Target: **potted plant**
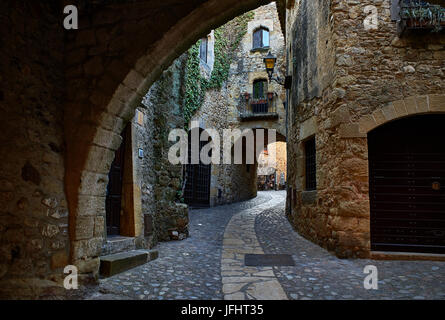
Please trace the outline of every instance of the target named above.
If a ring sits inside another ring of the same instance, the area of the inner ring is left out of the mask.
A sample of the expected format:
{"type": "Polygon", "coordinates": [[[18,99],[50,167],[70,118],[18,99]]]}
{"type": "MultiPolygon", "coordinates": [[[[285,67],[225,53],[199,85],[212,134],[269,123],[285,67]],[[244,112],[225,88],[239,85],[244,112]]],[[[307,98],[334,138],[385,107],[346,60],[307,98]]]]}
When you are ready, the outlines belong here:
{"type": "Polygon", "coordinates": [[[429,5],[422,4],[418,1],[409,1],[411,2],[402,4],[401,17],[405,21],[407,28],[418,29],[416,28],[434,29],[438,31],[445,25],[445,9],[440,6],[427,4],[429,5]]]}
{"type": "Polygon", "coordinates": [[[245,91],[244,96],[244,97],[247,102],[250,98],[250,93],[246,92],[245,91]]]}
{"type": "Polygon", "coordinates": [[[267,95],[268,99],[271,100],[272,100],[274,96],[274,92],[268,92],[267,95]]]}

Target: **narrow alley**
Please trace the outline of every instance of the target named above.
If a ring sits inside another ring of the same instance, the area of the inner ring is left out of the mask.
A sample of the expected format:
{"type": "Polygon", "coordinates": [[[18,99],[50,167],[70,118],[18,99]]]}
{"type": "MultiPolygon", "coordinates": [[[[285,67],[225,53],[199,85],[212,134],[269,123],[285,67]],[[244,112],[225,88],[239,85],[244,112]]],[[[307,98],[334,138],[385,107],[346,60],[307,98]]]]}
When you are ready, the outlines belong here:
{"type": "Polygon", "coordinates": [[[258,192],[258,197],[249,201],[207,209],[191,210],[190,237],[184,241],[164,242],[158,245],[160,257],[156,260],[121,274],[100,280],[100,286],[89,293],[89,299],[139,299],[214,300],[227,299],[286,299],[299,300],[320,299],[324,300],[345,299],[445,299],[445,275],[442,262],[424,261],[384,261],[356,259],[340,259],[295,233],[284,215],[285,191],[258,192]],[[296,266],[252,267],[244,267],[244,253],[291,254],[296,266]],[[378,290],[366,290],[362,284],[366,276],[363,272],[365,265],[375,265],[378,270],[378,290]],[[237,223],[237,219],[243,219],[244,224],[237,223]],[[236,255],[230,259],[229,254],[236,255]]]}
{"type": "Polygon", "coordinates": [[[61,1],[1,0],[0,9],[0,300],[153,300],[152,304],[178,304],[208,300],[229,307],[242,300],[256,306],[267,300],[284,301],[301,314],[292,300],[445,300],[445,0],[89,0],[61,1]]]}

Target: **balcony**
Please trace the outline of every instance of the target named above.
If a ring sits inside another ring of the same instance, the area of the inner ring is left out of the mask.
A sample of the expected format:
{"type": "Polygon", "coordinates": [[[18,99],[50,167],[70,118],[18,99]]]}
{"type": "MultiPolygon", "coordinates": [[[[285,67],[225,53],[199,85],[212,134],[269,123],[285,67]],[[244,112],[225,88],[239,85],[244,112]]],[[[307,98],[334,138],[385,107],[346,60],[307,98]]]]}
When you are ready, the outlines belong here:
{"type": "Polygon", "coordinates": [[[241,121],[269,120],[277,120],[279,117],[276,106],[277,102],[277,97],[276,93],[272,93],[268,93],[266,98],[262,99],[255,99],[250,97],[250,95],[245,95],[243,105],[240,111],[240,115],[241,121]]]}
{"type": "Polygon", "coordinates": [[[431,4],[427,1],[419,0],[393,0],[393,6],[398,14],[399,28],[399,32],[408,31],[421,30],[425,31],[438,32],[444,30],[445,24],[445,8],[440,5],[431,4]]]}

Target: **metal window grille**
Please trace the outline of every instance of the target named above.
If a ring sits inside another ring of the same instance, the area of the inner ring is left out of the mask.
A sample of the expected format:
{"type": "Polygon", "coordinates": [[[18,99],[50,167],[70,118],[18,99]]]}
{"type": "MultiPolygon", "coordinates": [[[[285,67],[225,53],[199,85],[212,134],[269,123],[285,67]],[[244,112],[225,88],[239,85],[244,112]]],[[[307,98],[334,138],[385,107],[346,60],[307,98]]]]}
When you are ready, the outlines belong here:
{"type": "Polygon", "coordinates": [[[306,190],[316,190],[316,146],[315,137],[313,137],[305,143],[305,157],[306,179],[306,190]]]}

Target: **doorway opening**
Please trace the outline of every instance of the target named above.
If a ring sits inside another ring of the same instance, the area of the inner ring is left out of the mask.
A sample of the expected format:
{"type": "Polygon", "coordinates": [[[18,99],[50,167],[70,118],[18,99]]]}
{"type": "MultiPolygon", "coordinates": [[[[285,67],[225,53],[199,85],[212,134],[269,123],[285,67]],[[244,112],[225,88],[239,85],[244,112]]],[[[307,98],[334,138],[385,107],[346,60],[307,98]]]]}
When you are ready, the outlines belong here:
{"type": "Polygon", "coordinates": [[[122,136],[123,140],[121,145],[115,153],[115,157],[112,163],[108,176],[109,180],[106,191],[106,224],[107,236],[117,236],[121,234],[121,214],[122,208],[123,186],[125,159],[125,155],[128,142],[128,126],[123,131],[122,136]]]}
{"type": "Polygon", "coordinates": [[[257,189],[260,191],[267,190],[286,190],[286,178],[287,159],[286,142],[278,142],[272,143],[266,146],[264,150],[260,155],[258,161],[258,169],[257,173],[258,177],[257,183],[258,185],[257,189]],[[276,160],[270,160],[274,158],[276,160]]]}

